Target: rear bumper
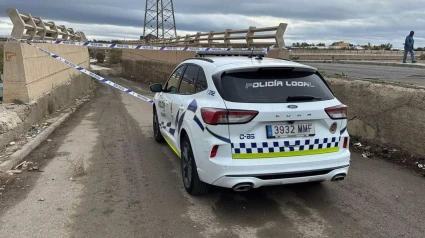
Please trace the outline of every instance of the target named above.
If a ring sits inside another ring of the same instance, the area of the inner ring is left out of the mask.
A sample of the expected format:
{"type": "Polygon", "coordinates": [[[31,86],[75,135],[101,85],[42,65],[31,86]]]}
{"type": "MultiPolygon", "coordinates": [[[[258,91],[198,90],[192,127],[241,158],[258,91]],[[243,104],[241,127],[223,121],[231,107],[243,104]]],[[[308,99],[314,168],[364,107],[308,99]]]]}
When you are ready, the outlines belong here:
{"type": "Polygon", "coordinates": [[[291,157],[287,158],[265,159],[243,160],[232,160],[228,162],[208,160],[200,169],[198,166],[198,173],[202,181],[217,186],[231,188],[240,183],[250,183],[255,188],[266,186],[300,183],[319,181],[330,181],[336,175],[343,174],[347,175],[350,163],[350,153],[347,149],[338,153],[315,155],[291,157]]]}
{"type": "Polygon", "coordinates": [[[213,185],[222,187],[231,188],[238,184],[244,183],[248,183],[252,184],[254,189],[255,188],[266,186],[281,185],[288,184],[303,183],[319,181],[330,181],[337,175],[343,174],[345,177],[348,173],[349,165],[342,168],[332,168],[320,170],[312,171],[300,171],[291,173],[273,174],[251,175],[236,175],[238,176],[229,175],[223,176],[213,183],[213,185]],[[308,175],[308,173],[322,173],[318,175],[308,175]],[[328,171],[327,173],[323,174],[322,170],[323,171],[328,171]],[[305,176],[302,175],[305,174],[305,176]]]}

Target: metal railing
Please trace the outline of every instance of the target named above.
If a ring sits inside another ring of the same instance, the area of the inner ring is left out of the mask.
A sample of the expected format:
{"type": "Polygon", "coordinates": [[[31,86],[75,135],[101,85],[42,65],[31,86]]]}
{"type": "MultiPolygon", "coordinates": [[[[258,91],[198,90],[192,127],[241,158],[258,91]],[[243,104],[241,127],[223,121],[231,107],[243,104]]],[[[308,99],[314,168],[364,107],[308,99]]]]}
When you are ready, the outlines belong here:
{"type": "Polygon", "coordinates": [[[225,31],[218,32],[212,31],[205,33],[198,32],[198,33],[190,35],[188,34],[184,37],[171,38],[165,39],[159,39],[153,38],[144,40],[132,41],[125,41],[126,43],[133,44],[139,44],[161,46],[182,46],[205,47],[265,47],[274,46],[274,48],[285,48],[284,36],[287,26],[286,22],[278,25],[280,26],[259,28],[253,27],[243,30],[234,30],[228,29],[225,31]]]}
{"type": "Polygon", "coordinates": [[[17,9],[6,9],[7,13],[12,21],[13,27],[11,36],[17,39],[24,39],[47,40],[76,41],[88,41],[83,31],[76,31],[63,25],[56,25],[53,21],[45,22],[39,17],[32,17],[30,13],[26,14],[19,13],[17,9]]]}

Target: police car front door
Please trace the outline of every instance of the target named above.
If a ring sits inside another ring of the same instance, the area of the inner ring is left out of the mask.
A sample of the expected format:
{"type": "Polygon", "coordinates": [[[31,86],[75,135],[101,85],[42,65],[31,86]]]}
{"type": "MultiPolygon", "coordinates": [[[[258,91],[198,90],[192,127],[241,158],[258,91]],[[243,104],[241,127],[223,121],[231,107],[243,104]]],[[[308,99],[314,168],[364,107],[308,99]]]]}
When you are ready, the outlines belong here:
{"type": "Polygon", "coordinates": [[[167,140],[175,146],[175,131],[174,122],[175,118],[174,113],[175,115],[175,110],[179,110],[176,108],[174,108],[173,102],[175,98],[175,95],[177,95],[181,77],[183,73],[186,66],[184,65],[175,70],[167,82],[165,86],[165,91],[162,96],[162,98],[164,109],[163,114],[164,112],[164,118],[163,122],[160,122],[162,129],[167,140]]]}
{"type": "Polygon", "coordinates": [[[171,113],[172,119],[172,125],[175,130],[176,145],[179,149],[179,137],[185,117],[187,113],[188,106],[194,99],[194,95],[196,91],[195,86],[199,71],[199,66],[189,64],[184,72],[179,88],[179,93],[174,95],[172,103],[172,109],[171,113]]]}

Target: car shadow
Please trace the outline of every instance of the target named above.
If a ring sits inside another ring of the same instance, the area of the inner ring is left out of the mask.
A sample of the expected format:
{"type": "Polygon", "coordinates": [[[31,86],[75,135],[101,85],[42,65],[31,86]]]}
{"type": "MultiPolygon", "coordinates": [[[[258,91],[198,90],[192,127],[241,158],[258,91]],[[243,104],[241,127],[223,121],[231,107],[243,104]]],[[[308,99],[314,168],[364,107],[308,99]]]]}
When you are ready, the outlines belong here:
{"type": "Polygon", "coordinates": [[[294,233],[292,237],[296,237],[297,232],[292,224],[294,218],[287,214],[295,213],[303,217],[312,217],[311,211],[305,207],[320,207],[322,202],[326,202],[329,192],[326,183],[322,184],[307,184],[300,184],[277,186],[263,187],[245,192],[236,192],[230,189],[215,187],[211,190],[212,196],[219,197],[213,207],[214,213],[219,220],[226,223],[230,227],[238,226],[241,227],[251,227],[258,231],[257,234],[262,234],[266,237],[284,235],[285,237],[289,234],[294,233]]]}

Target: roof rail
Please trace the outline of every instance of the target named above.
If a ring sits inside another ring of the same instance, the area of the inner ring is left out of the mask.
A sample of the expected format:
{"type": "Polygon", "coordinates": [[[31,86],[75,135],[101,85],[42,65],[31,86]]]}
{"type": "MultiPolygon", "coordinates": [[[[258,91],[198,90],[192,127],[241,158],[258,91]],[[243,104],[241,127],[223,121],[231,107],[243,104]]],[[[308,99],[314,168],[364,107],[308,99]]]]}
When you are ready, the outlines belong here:
{"type": "Polygon", "coordinates": [[[191,57],[193,58],[189,58],[183,61],[190,60],[200,60],[205,61],[211,63],[212,63],[215,61],[209,58],[205,58],[195,57],[191,57]]]}
{"type": "Polygon", "coordinates": [[[255,57],[253,56],[264,57],[267,53],[263,50],[234,50],[230,51],[220,50],[211,50],[207,51],[197,51],[197,52],[196,56],[203,57],[207,55],[212,56],[250,56],[255,57]]]}

